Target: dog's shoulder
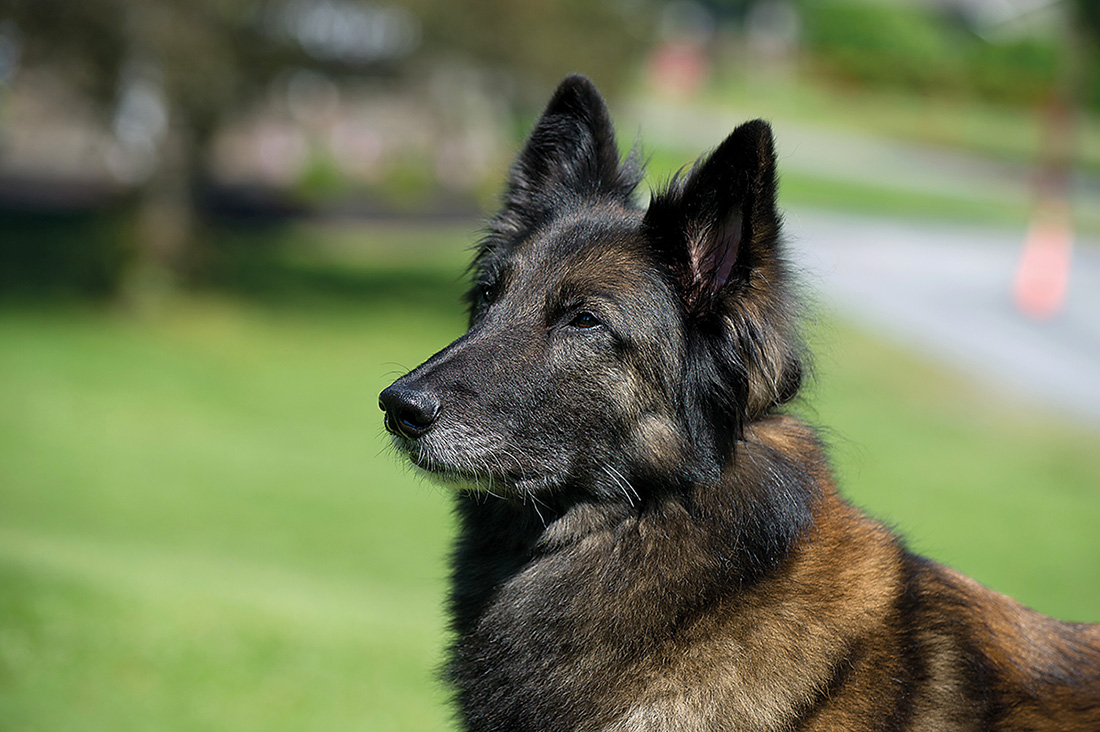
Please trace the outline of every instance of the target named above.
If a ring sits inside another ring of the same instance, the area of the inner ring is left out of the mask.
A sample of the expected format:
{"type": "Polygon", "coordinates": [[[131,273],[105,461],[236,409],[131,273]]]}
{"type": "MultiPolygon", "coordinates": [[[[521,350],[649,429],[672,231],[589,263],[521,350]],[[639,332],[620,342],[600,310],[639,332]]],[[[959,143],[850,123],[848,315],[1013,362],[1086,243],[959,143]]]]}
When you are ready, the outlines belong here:
{"type": "Polygon", "coordinates": [[[910,556],[906,600],[911,605],[917,643],[923,648],[929,673],[943,677],[953,675],[983,707],[986,723],[1007,730],[1055,729],[1071,731],[1100,730],[1100,626],[1063,622],[1037,612],[948,567],[921,557],[910,556]]]}

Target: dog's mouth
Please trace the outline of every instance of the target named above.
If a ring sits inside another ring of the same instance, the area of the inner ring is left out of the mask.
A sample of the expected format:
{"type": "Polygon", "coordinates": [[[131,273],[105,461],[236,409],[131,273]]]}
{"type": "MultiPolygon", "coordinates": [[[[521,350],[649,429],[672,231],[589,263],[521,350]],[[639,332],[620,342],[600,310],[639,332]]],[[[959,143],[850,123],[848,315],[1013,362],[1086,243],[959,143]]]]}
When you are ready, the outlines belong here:
{"type": "Polygon", "coordinates": [[[479,450],[461,450],[451,443],[441,447],[435,441],[424,438],[411,439],[399,434],[393,434],[392,441],[393,446],[406,457],[413,466],[432,481],[454,489],[505,495],[531,492],[550,485],[556,482],[547,476],[539,474],[520,465],[514,456],[501,451],[479,450]]]}
{"type": "Polygon", "coordinates": [[[536,470],[519,463],[514,450],[460,450],[451,442],[440,448],[423,439],[415,440],[395,436],[393,443],[398,450],[403,453],[416,470],[430,481],[450,490],[488,495],[509,500],[519,500],[525,502],[531,497],[538,499],[558,492],[569,482],[566,474],[544,469],[536,470]]]}

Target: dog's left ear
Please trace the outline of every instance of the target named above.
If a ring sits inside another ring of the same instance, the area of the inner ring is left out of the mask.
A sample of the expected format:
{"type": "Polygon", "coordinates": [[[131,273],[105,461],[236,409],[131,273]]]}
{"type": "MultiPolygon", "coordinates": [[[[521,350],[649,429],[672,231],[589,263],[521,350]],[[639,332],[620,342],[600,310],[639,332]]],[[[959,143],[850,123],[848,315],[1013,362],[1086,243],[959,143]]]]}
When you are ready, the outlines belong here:
{"type": "Polygon", "coordinates": [[[720,292],[737,283],[745,282],[754,269],[763,266],[774,259],[779,226],[776,204],[776,163],[771,127],[760,119],[738,126],[716,150],[696,164],[684,180],[674,180],[668,190],[654,197],[645,218],[646,230],[679,281],[686,299],[692,308],[705,308],[720,292]]]}

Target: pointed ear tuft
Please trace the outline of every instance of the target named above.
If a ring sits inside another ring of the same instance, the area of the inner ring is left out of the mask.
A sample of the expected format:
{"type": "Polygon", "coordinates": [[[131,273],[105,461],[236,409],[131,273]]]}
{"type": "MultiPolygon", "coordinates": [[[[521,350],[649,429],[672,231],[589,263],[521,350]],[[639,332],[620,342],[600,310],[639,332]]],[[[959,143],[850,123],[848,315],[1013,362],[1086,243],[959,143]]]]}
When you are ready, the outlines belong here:
{"type": "Polygon", "coordinates": [[[676,274],[691,305],[705,305],[731,283],[747,279],[749,273],[772,256],[778,236],[779,223],[775,205],[776,185],[774,145],[770,126],[762,120],[754,120],[737,127],[717,149],[694,166],[685,179],[673,181],[668,190],[655,196],[646,215],[647,229],[666,260],[676,274]]]}
{"type": "Polygon", "coordinates": [[[513,165],[506,198],[506,208],[539,210],[560,199],[563,193],[584,196],[610,195],[627,203],[640,180],[640,170],[633,164],[622,165],[609,113],[603,99],[594,85],[586,77],[574,74],[565,78],[558,87],[513,165]]]}

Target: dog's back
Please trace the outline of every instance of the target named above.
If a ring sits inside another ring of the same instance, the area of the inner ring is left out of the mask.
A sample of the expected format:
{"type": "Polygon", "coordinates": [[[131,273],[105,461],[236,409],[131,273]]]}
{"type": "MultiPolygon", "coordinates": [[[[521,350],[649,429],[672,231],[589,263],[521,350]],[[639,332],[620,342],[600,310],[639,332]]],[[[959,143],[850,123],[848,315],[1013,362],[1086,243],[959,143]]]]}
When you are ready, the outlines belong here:
{"type": "Polygon", "coordinates": [[[805,368],[792,285],[780,251],[772,135],[761,121],[739,126],[719,148],[640,211],[631,200],[639,171],[621,163],[604,103],[586,80],[571,76],[558,90],[514,166],[503,210],[493,221],[475,261],[468,333],[382,393],[387,426],[414,463],[442,482],[461,486],[451,605],[455,637],[448,672],[466,730],[1009,730],[1100,730],[1100,629],[1046,619],[950,570],[908,553],[890,532],[841,500],[815,431],[780,410],[798,393],[805,368]]]}

